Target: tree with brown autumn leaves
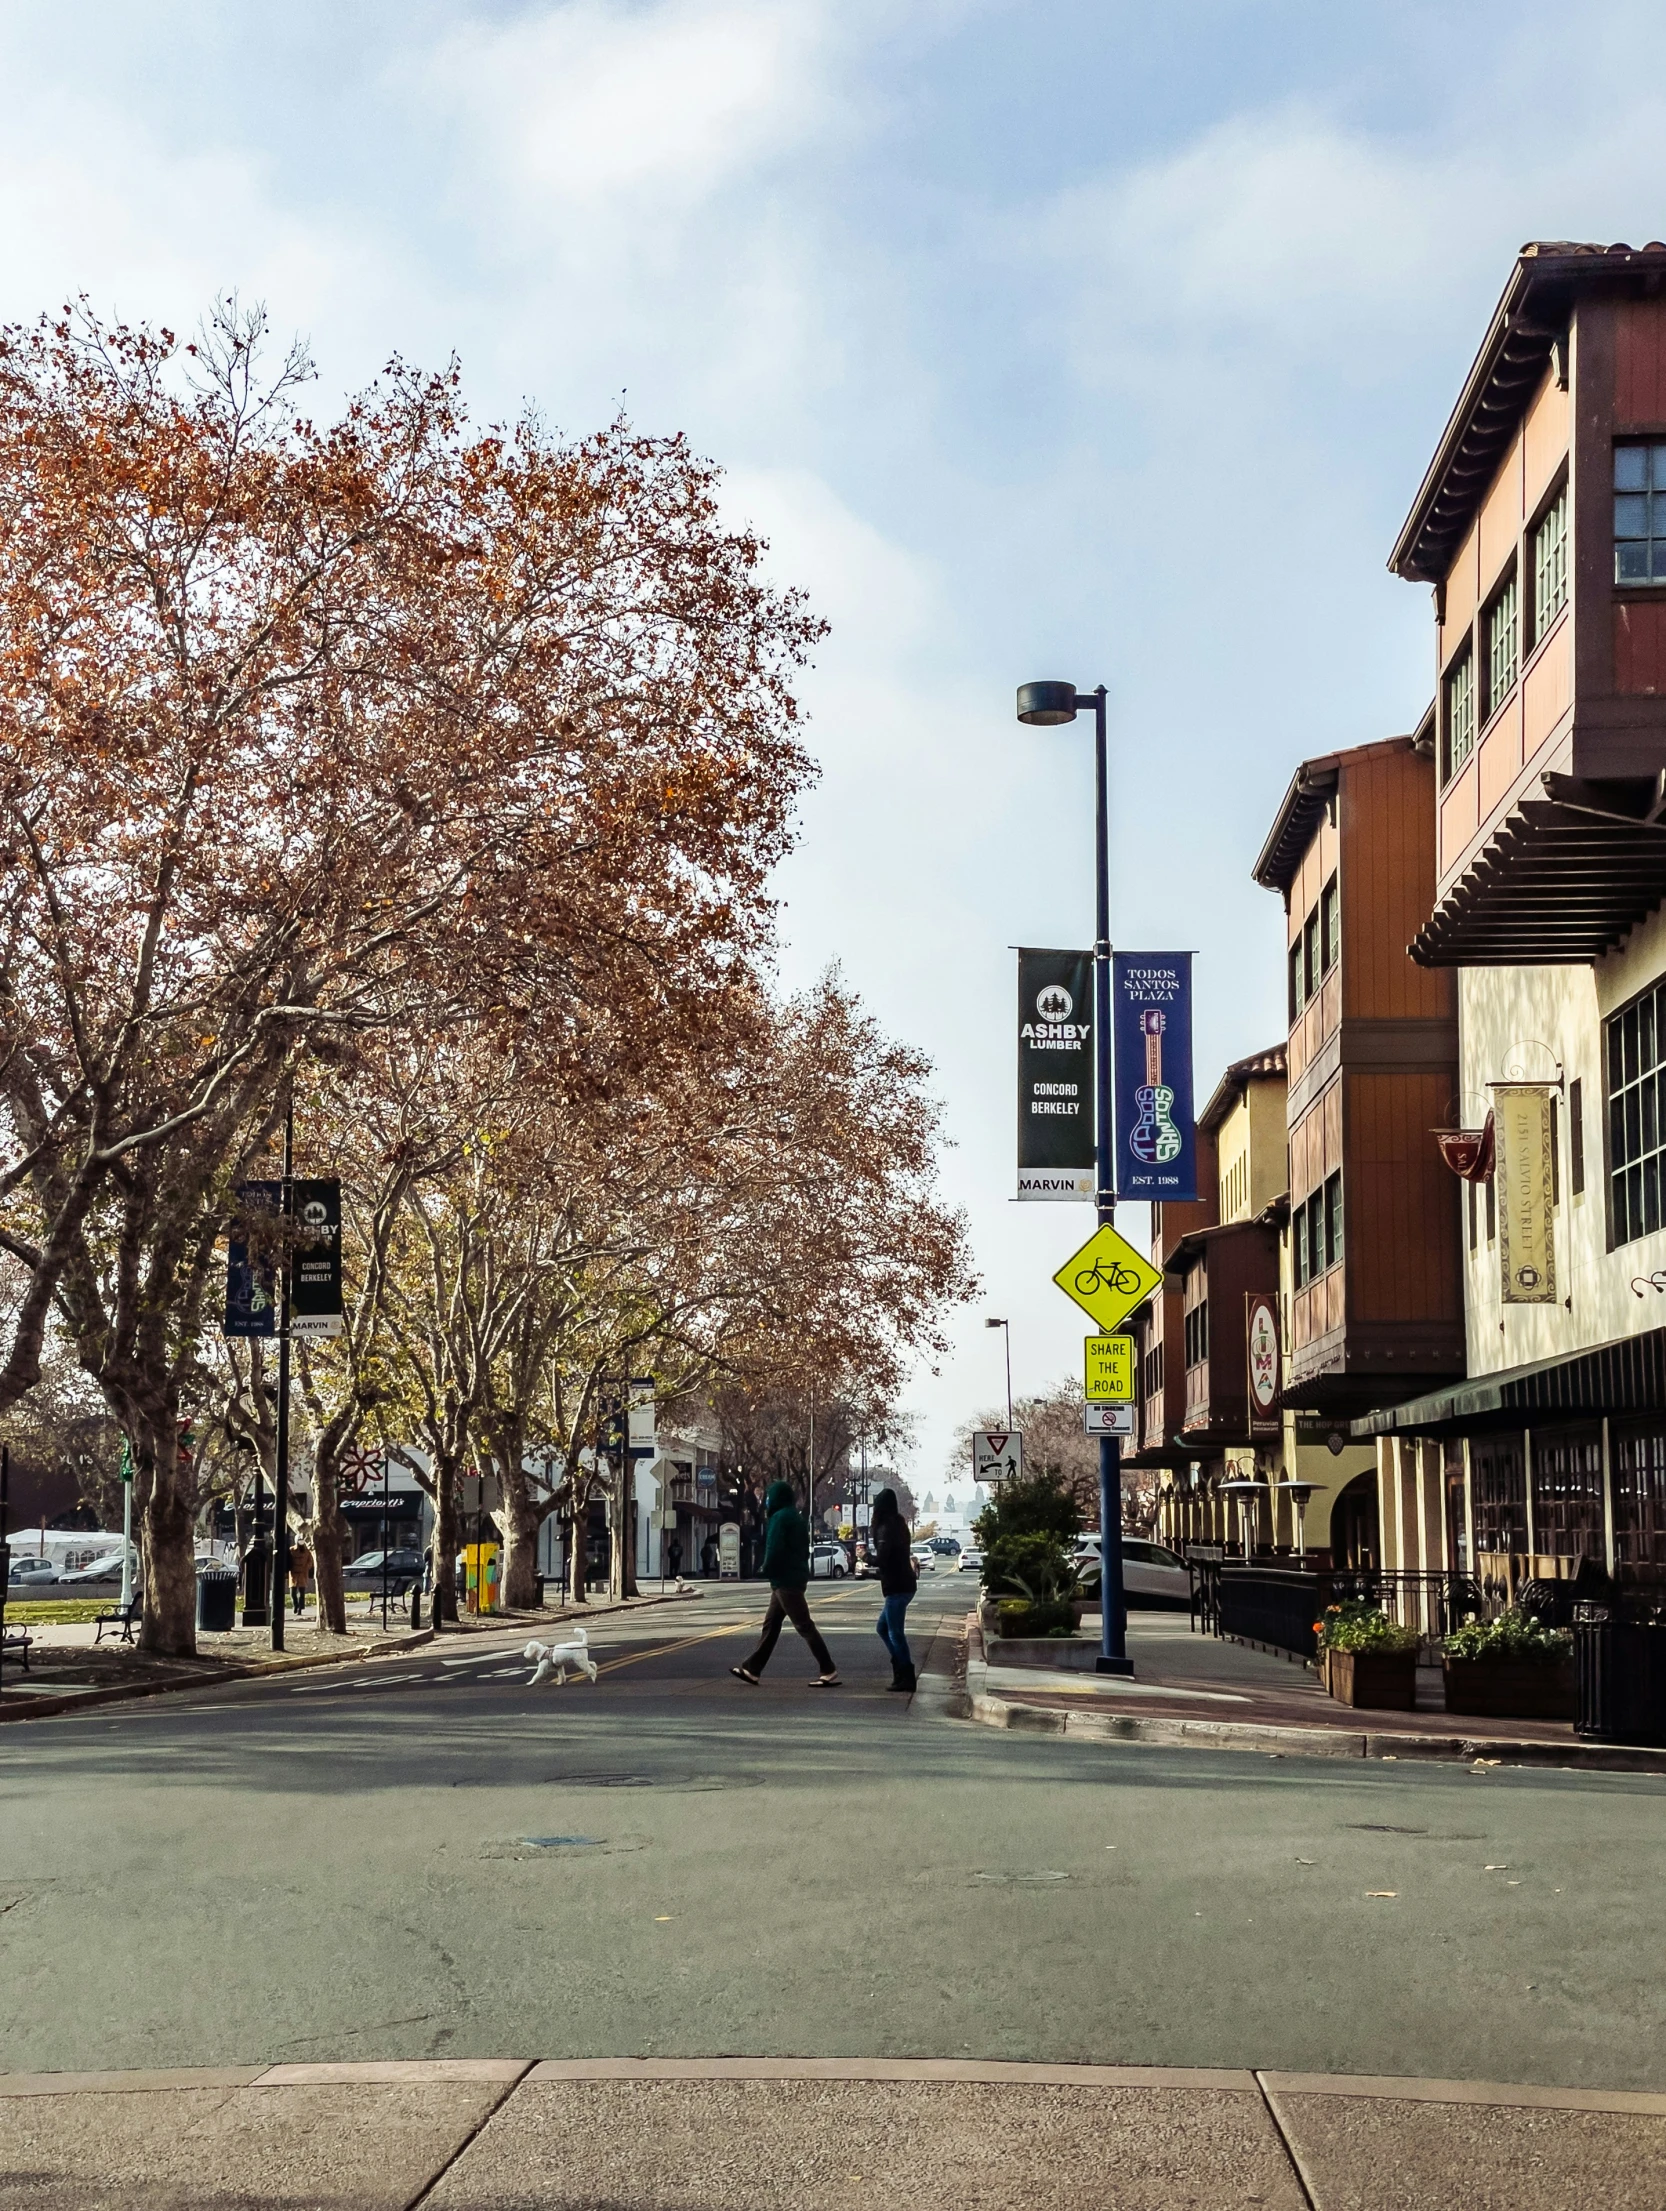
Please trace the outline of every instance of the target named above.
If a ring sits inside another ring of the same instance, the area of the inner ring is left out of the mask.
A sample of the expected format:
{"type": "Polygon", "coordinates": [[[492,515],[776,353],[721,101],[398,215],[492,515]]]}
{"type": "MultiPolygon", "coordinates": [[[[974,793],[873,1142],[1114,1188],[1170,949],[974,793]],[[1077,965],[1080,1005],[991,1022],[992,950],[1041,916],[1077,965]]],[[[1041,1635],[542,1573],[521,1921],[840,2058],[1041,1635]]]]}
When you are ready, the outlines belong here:
{"type": "Polygon", "coordinates": [[[623,424],[562,444],[529,418],[507,430],[470,427],[456,370],[423,377],[398,364],[324,428],[301,414],[302,356],[262,369],[262,319],[224,308],[195,343],[74,313],[0,338],[0,1094],[4,1244],[31,1277],[0,1366],[0,1411],[33,1384],[53,1308],[133,1444],[150,1648],[192,1647],[191,1508],[175,1441],[235,1181],[263,1156],[291,1085],[369,1030],[532,1038],[551,1064],[583,1048],[586,1010],[627,1037],[663,1024],[699,1031],[712,990],[767,932],[765,886],[806,772],[789,681],[817,631],[800,602],[759,582],[757,541],[719,526],[710,467],[623,424]]]}

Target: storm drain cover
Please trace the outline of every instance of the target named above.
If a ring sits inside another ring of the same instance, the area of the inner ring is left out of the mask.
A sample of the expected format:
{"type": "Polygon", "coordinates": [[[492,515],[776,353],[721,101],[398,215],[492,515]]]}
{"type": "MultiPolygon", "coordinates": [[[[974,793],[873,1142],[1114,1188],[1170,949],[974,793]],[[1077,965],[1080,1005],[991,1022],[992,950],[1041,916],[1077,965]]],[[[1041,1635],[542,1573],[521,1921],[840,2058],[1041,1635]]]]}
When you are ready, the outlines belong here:
{"type": "Polygon", "coordinates": [[[583,1848],[603,1847],[603,1839],[577,1835],[559,1835],[555,1836],[536,1836],[517,1838],[524,1846],[540,1849],[583,1848]]]}

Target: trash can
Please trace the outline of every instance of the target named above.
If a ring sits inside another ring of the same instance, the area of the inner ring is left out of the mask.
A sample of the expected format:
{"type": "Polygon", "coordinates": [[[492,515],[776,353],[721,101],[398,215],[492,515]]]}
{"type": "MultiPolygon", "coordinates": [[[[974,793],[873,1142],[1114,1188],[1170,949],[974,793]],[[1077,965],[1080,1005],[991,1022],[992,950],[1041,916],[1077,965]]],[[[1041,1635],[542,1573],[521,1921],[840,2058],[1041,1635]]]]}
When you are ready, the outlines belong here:
{"type": "Polygon", "coordinates": [[[1576,1734],[1584,1738],[1620,1744],[1666,1747],[1666,1607],[1622,1598],[1610,1603],[1576,1603],[1573,1621],[1577,1679],[1576,1734]]]}
{"type": "Polygon", "coordinates": [[[535,1586],[535,1607],[541,1610],[545,1602],[545,1577],[541,1572],[534,1576],[535,1586]]]}
{"type": "Polygon", "coordinates": [[[237,1586],[237,1577],[234,1572],[220,1570],[201,1573],[197,1579],[196,1626],[200,1632],[227,1632],[234,1627],[237,1586]]]}

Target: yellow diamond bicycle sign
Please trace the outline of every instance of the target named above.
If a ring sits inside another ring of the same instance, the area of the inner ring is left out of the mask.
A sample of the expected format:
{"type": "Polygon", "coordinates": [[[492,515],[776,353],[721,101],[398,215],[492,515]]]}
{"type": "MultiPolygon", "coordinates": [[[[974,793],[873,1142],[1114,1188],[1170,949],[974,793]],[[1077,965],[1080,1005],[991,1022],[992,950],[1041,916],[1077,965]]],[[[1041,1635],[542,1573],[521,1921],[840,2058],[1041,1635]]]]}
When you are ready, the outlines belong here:
{"type": "Polygon", "coordinates": [[[1053,1276],[1056,1285],[1070,1297],[1107,1333],[1115,1329],[1162,1281],[1162,1277],[1114,1227],[1104,1224],[1053,1276]]]}

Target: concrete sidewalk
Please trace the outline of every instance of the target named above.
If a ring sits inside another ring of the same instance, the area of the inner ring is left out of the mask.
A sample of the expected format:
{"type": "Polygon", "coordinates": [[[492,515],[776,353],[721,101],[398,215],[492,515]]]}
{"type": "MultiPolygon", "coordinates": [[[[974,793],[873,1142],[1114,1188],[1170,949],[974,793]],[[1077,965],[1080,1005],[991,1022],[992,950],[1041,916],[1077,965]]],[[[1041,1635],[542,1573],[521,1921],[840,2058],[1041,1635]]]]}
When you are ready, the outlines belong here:
{"type": "Polygon", "coordinates": [[[994,1726],[1106,1741],[1314,1756],[1422,1759],[1666,1774],[1666,1750],[1612,1745],[1579,1739],[1568,1722],[1488,1720],[1421,1708],[1414,1712],[1358,1710],[1333,1700],[1310,1668],[1259,1649],[1191,1632],[1183,1616],[1134,1612],[1129,1616],[1129,1650],[1135,1661],[1134,1678],[987,1663],[976,1614],[967,1616],[952,1664],[941,1634],[929,1663],[939,1676],[954,1672],[952,1693],[936,1698],[934,1708],[994,1726]]]}
{"type": "Polygon", "coordinates": [[[1256,2205],[1275,2211],[1561,2211],[1589,2201],[1612,2211],[1657,2211],[1666,2196],[1666,2096],[1252,2072],[902,2060],[596,2060],[542,2064],[513,2060],[303,2065],[172,2073],[0,2076],[0,2203],[24,2211],[383,2211],[873,2211],[1000,2211],[1035,2203],[1056,2211],[1186,2211],[1256,2205]]]}

